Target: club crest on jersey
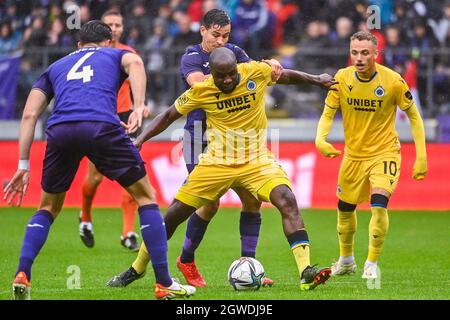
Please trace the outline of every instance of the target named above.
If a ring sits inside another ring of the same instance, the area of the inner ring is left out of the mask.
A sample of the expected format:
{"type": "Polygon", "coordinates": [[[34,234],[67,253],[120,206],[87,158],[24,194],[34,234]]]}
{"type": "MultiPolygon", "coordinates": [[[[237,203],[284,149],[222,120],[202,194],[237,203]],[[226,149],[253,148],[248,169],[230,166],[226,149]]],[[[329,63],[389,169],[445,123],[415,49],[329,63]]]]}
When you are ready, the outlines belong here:
{"type": "Polygon", "coordinates": [[[378,86],[375,90],[374,92],[377,97],[383,97],[385,94],[385,90],[380,86],[378,86]]]}
{"type": "Polygon", "coordinates": [[[256,88],[256,82],[252,80],[248,80],[246,86],[247,89],[251,91],[255,90],[256,88]]]}

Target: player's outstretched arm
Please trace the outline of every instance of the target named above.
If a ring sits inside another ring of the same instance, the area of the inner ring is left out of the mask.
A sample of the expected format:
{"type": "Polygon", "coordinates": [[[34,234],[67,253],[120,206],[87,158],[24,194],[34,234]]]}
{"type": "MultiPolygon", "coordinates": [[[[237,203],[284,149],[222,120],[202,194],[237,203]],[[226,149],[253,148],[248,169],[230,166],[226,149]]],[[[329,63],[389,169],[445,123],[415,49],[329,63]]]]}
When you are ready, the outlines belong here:
{"type": "Polygon", "coordinates": [[[410,108],[405,111],[410,121],[411,125],[412,133],[415,145],[416,153],[416,158],[413,169],[413,178],[417,180],[422,180],[425,178],[427,171],[427,159],[426,150],[425,133],[423,121],[417,108],[414,103],[410,108]]]}
{"type": "Polygon", "coordinates": [[[20,126],[19,147],[19,162],[18,169],[4,190],[4,201],[5,199],[10,206],[17,195],[17,206],[21,205],[23,195],[25,194],[29,183],[29,163],[31,146],[34,139],[35,129],[38,119],[48,104],[47,101],[47,97],[40,89],[32,89],[28,97],[24,110],[20,126]]]}
{"type": "Polygon", "coordinates": [[[327,137],[331,128],[335,114],[337,109],[326,106],[325,105],[323,113],[319,121],[317,129],[315,142],[316,148],[320,151],[322,155],[332,158],[339,156],[341,153],[341,151],[334,148],[330,143],[326,142],[327,137]]]}
{"type": "Polygon", "coordinates": [[[162,132],[166,129],[176,120],[182,116],[177,110],[173,104],[172,106],[165,111],[156,116],[150,123],[149,125],[145,127],[143,131],[135,140],[134,144],[139,150],[143,143],[148,140],[162,132]]]}
{"type": "Polygon", "coordinates": [[[147,107],[145,104],[145,96],[147,79],[143,62],[141,58],[137,55],[133,53],[127,53],[122,56],[121,64],[123,69],[129,76],[130,85],[133,96],[134,105],[134,109],[131,115],[130,115],[128,123],[124,126],[128,134],[132,133],[142,126],[142,122],[144,117],[146,113],[147,107]]]}
{"type": "Polygon", "coordinates": [[[313,75],[299,71],[295,70],[287,69],[283,69],[280,77],[277,81],[277,84],[308,84],[315,85],[327,90],[337,91],[337,87],[331,87],[339,83],[330,75],[325,73],[318,75],[313,75]]]}

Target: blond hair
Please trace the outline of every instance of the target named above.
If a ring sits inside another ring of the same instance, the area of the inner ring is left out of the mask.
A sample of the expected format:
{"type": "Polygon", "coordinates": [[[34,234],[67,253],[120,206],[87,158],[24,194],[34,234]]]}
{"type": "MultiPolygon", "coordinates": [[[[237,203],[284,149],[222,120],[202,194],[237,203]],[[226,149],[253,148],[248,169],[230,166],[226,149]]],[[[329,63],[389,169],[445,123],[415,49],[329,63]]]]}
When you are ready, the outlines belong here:
{"type": "Polygon", "coordinates": [[[370,41],[376,46],[378,46],[378,41],[376,37],[371,33],[366,31],[360,31],[353,34],[350,39],[351,41],[356,40],[363,41],[365,40],[370,41]]]}

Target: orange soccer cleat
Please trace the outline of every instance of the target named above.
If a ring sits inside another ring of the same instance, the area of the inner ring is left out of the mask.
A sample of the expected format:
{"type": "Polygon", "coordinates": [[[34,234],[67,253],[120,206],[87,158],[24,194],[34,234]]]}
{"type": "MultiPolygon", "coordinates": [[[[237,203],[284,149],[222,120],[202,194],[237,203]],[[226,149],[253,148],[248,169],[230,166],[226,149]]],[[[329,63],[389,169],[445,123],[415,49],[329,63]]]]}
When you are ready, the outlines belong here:
{"type": "Polygon", "coordinates": [[[177,261],[177,266],[178,268],[182,273],[185,278],[186,282],[191,285],[197,287],[206,287],[206,282],[197,268],[195,264],[195,262],[189,263],[182,263],[179,256],[178,256],[177,261]]]}

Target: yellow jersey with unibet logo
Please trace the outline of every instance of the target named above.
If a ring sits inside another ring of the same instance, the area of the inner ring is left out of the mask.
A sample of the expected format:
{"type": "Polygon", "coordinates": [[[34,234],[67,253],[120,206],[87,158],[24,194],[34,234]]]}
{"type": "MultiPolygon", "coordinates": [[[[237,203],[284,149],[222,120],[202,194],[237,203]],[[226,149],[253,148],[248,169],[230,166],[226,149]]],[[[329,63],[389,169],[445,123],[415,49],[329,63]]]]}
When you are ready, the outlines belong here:
{"type": "Polygon", "coordinates": [[[354,159],[364,159],[386,153],[399,153],[400,145],[395,127],[395,123],[397,106],[404,110],[410,108],[414,103],[412,96],[406,83],[399,74],[384,66],[376,64],[376,71],[370,79],[363,79],[359,77],[354,66],[341,69],[336,73],[335,78],[339,83],[337,87],[339,91],[330,91],[325,101],[325,107],[340,108],[342,113],[345,139],[345,151],[347,156],[354,159]]]}
{"type": "Polygon", "coordinates": [[[175,101],[175,107],[181,114],[185,115],[191,111],[200,108],[205,111],[207,128],[206,133],[208,143],[207,150],[200,158],[200,164],[214,163],[219,164],[235,164],[252,163],[263,161],[269,155],[266,144],[267,119],[265,111],[264,95],[267,86],[275,84],[271,77],[272,71],[271,67],[265,63],[253,61],[246,63],[238,64],[238,83],[233,92],[226,94],[216,87],[212,76],[201,82],[195,84],[175,101]]]}

